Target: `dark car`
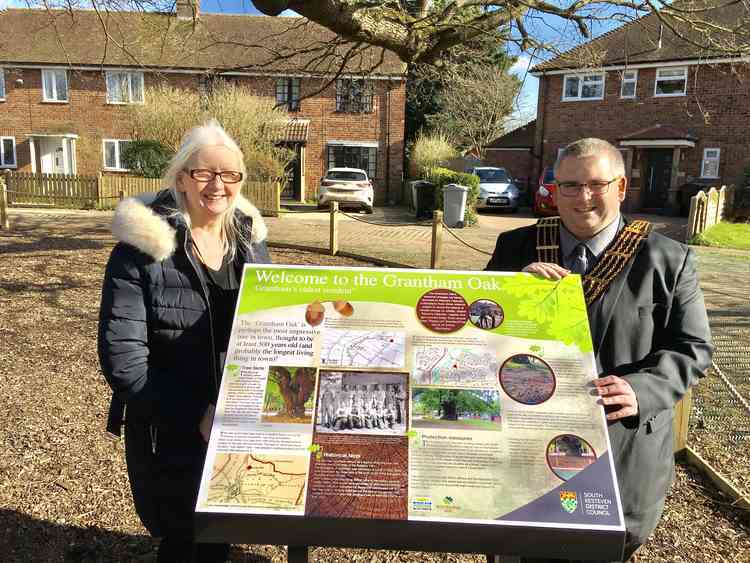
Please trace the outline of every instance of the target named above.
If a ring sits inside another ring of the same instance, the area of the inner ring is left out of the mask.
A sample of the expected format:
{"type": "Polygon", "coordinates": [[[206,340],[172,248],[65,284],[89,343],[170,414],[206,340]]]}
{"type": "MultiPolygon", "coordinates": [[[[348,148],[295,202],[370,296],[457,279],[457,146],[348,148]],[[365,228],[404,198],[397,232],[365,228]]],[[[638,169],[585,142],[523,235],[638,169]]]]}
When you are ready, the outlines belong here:
{"type": "Polygon", "coordinates": [[[557,209],[553,200],[553,194],[556,189],[553,167],[545,167],[540,177],[539,186],[534,195],[533,211],[535,216],[552,216],[557,215],[557,209]]]}

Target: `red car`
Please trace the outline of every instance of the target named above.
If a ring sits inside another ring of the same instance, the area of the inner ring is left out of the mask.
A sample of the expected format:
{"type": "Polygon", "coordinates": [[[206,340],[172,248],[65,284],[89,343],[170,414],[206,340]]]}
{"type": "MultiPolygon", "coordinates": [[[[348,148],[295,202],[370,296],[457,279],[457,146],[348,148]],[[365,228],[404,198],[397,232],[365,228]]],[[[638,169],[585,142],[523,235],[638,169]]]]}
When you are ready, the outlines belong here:
{"type": "Polygon", "coordinates": [[[553,201],[552,195],[556,189],[553,167],[545,167],[541,175],[538,188],[534,195],[534,200],[533,211],[535,216],[553,216],[558,214],[557,209],[553,201]]]}

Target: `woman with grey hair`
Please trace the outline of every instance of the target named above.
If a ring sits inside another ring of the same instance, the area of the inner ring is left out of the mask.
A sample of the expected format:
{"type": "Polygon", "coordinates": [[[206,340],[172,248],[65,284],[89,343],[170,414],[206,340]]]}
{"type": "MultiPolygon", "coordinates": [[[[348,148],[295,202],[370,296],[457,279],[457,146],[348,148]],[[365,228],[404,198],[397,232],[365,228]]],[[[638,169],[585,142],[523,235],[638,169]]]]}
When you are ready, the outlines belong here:
{"type": "Polygon", "coordinates": [[[241,150],[216,121],[189,130],[164,176],[164,190],[151,197],[125,199],[116,210],[112,229],[117,241],[106,268],[99,319],[98,351],[103,373],[113,392],[107,430],[119,436],[121,425],[125,428],[126,459],[135,508],[143,524],[153,536],[160,538],[158,562],[225,561],[229,553],[229,545],[195,543],[194,509],[236,304],[243,263],[270,262],[265,242],[267,231],[259,212],[240,193],[246,173],[241,150]]]}

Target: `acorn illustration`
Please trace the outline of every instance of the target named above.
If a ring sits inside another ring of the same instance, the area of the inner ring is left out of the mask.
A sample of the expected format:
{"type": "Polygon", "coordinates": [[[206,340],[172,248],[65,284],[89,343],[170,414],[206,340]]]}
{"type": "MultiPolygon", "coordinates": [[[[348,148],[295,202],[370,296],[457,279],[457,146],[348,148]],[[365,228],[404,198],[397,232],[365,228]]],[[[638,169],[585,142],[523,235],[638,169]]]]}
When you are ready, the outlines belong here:
{"type": "Polygon", "coordinates": [[[349,302],[345,301],[338,300],[333,302],[334,309],[340,314],[345,317],[348,317],[352,315],[354,311],[353,306],[349,302]]]}
{"type": "Polygon", "coordinates": [[[312,326],[316,326],[322,323],[324,319],[325,313],[324,306],[320,302],[316,300],[309,305],[306,310],[305,319],[308,324],[312,326]]]}

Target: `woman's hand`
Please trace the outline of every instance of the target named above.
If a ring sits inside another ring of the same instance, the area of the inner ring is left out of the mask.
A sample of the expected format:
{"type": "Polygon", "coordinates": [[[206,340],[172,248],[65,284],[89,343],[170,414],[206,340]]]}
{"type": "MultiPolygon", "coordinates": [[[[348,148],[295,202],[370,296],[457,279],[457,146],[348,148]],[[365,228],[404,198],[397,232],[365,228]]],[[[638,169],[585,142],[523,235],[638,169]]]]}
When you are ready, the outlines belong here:
{"type": "Polygon", "coordinates": [[[210,434],[215,412],[215,404],[209,404],[200,422],[199,427],[200,432],[205,442],[209,441],[210,434]]]}

